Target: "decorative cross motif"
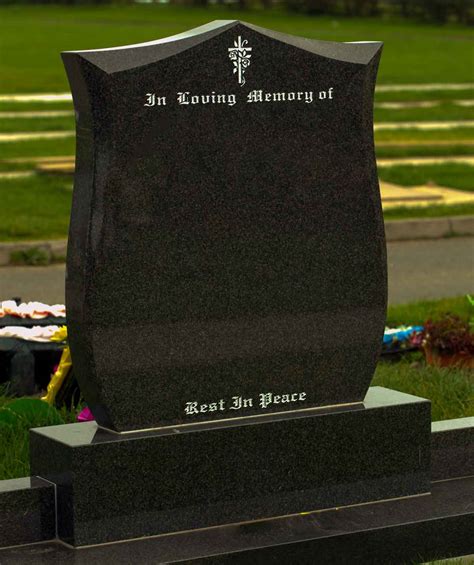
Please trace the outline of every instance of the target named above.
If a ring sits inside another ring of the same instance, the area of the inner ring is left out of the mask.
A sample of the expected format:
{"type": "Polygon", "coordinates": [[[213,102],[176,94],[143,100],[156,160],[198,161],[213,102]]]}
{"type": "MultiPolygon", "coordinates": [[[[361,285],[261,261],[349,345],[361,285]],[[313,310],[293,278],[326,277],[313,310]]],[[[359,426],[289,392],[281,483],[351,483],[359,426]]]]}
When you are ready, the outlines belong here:
{"type": "Polygon", "coordinates": [[[242,87],[245,83],[244,74],[245,70],[250,64],[250,60],[252,48],[247,46],[249,41],[243,40],[239,35],[237,39],[234,43],[234,47],[228,48],[229,56],[230,60],[232,60],[234,67],[233,73],[238,73],[238,82],[242,87]]]}

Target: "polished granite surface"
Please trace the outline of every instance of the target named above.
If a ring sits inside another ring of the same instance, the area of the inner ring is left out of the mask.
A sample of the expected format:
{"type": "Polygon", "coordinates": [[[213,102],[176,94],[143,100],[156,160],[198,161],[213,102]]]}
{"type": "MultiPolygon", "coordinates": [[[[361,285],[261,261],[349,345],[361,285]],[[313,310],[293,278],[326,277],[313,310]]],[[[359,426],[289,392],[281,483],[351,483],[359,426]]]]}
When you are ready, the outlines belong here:
{"type": "Polygon", "coordinates": [[[429,474],[430,403],[426,400],[377,387],[369,391],[365,405],[357,405],[222,422],[175,427],[138,434],[118,434],[100,429],[92,422],[36,429],[31,432],[31,472],[57,484],[59,537],[77,546],[288,514],[429,492],[429,474]]]}
{"type": "Polygon", "coordinates": [[[449,420],[438,422],[433,422],[432,426],[431,443],[431,474],[432,480],[440,480],[474,475],[474,417],[466,417],[462,418],[449,420]]]}
{"type": "MultiPolygon", "coordinates": [[[[223,428],[229,429],[234,427],[291,420],[301,418],[314,417],[350,412],[364,411],[376,408],[391,407],[421,403],[426,406],[427,400],[416,396],[378,386],[369,388],[363,402],[358,403],[299,410],[296,411],[245,417],[208,422],[203,422],[187,425],[169,426],[141,431],[118,433],[98,426],[96,422],[60,425],[33,429],[35,433],[40,434],[71,447],[76,447],[99,443],[118,442],[128,439],[133,439],[164,436],[216,430],[223,428]]],[[[457,420],[451,420],[447,422],[457,422],[457,420]]]]}
{"type": "Polygon", "coordinates": [[[77,115],[77,158],[67,265],[66,297],[69,336],[75,373],[87,402],[101,426],[121,431],[362,401],[371,381],[381,346],[386,310],[386,257],[383,222],[373,145],[372,102],[381,42],[340,43],[309,40],[277,33],[237,21],[213,23],[165,41],[118,49],[63,53],[77,115]],[[229,54],[236,45],[244,44],[251,55],[241,81],[229,54]]]}
{"type": "Polygon", "coordinates": [[[114,565],[174,563],[240,565],[313,565],[318,562],[327,565],[402,565],[474,553],[474,516],[471,496],[474,489],[474,477],[433,483],[431,495],[407,498],[259,522],[227,526],[172,535],[147,538],[74,550],[60,543],[52,542],[0,551],[0,562],[4,565],[61,565],[65,564],[84,565],[114,565]]]}
{"type": "Polygon", "coordinates": [[[36,477],[27,477],[0,481],[0,547],[41,541],[50,539],[55,536],[55,492],[52,484],[36,477]]]}

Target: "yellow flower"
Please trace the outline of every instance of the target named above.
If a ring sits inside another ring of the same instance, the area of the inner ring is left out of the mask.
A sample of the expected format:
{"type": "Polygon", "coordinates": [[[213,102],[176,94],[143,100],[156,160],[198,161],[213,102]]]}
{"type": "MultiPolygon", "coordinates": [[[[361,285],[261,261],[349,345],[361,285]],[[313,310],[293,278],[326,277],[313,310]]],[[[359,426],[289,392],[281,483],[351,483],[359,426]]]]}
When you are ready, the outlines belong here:
{"type": "Polygon", "coordinates": [[[62,342],[67,340],[67,326],[65,325],[63,326],[62,326],[52,335],[50,339],[51,341],[62,342]]]}

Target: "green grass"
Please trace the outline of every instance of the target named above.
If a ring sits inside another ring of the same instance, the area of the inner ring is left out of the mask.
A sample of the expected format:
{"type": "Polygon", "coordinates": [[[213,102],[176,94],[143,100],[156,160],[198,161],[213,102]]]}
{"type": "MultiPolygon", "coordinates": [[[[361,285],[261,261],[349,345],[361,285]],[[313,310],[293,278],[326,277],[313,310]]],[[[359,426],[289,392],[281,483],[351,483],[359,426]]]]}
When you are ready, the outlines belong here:
{"type": "Polygon", "coordinates": [[[122,5],[94,6],[34,6],[14,5],[0,7],[0,51],[9,55],[0,60],[0,76],[8,77],[0,87],[2,92],[68,91],[68,86],[59,55],[62,50],[102,48],[151,40],[181,32],[215,19],[239,19],[280,31],[311,38],[339,41],[382,40],[385,44],[379,79],[381,83],[466,82],[470,80],[469,63],[473,54],[473,29],[456,25],[436,26],[403,20],[357,19],[326,17],[317,18],[275,10],[268,11],[260,10],[241,12],[233,8],[215,7],[204,9],[186,6],[122,5]]]}
{"type": "Polygon", "coordinates": [[[62,156],[71,156],[75,154],[75,139],[73,134],[71,137],[60,139],[48,139],[10,142],[0,144],[0,152],[2,159],[20,158],[27,157],[39,157],[62,156]]]}
{"type": "MultiPolygon", "coordinates": [[[[8,57],[0,57],[0,76],[9,78],[0,84],[0,92],[67,92],[69,88],[59,55],[60,50],[105,47],[149,40],[179,32],[214,19],[239,18],[267,27],[289,33],[330,40],[383,39],[385,43],[378,84],[433,82],[469,82],[471,78],[467,70],[473,49],[474,30],[459,26],[451,25],[441,27],[405,21],[389,21],[374,19],[346,19],[309,17],[277,10],[240,12],[230,8],[216,7],[205,9],[186,7],[149,5],[93,6],[16,6],[0,6],[0,51],[9,53],[8,57]]],[[[0,240],[16,240],[66,236],[71,193],[62,187],[71,180],[43,177],[0,182],[0,240]]],[[[434,155],[474,155],[474,146],[465,143],[474,139],[474,128],[457,128],[452,130],[401,130],[376,132],[377,157],[429,156],[434,155]],[[435,145],[436,140],[451,141],[452,145],[435,145]],[[389,147],[378,144],[399,143],[389,147]],[[407,141],[418,145],[404,145],[407,141]]],[[[376,101],[401,100],[445,100],[439,107],[395,110],[376,109],[377,121],[459,119],[474,119],[474,109],[455,106],[449,101],[459,99],[473,99],[474,91],[467,89],[458,91],[376,92],[376,101]]],[[[393,182],[421,184],[426,179],[448,186],[471,189],[467,168],[444,165],[413,170],[404,166],[380,169],[382,178],[393,182]]],[[[20,141],[0,144],[1,159],[75,155],[75,141],[72,137],[63,139],[20,141]]],[[[0,132],[74,130],[73,114],[63,118],[0,118],[0,132]]],[[[391,209],[385,212],[386,219],[467,214],[474,213],[473,205],[391,209]]],[[[36,102],[0,102],[0,111],[72,110],[71,101],[46,103],[36,102]]],[[[0,163],[0,171],[34,169],[34,163],[0,163]]]]}
{"type": "Polygon", "coordinates": [[[401,207],[386,209],[383,212],[385,220],[401,220],[419,218],[436,218],[449,216],[470,215],[474,215],[474,204],[469,204],[448,205],[421,206],[415,207],[401,207]]]}
{"type": "Polygon", "coordinates": [[[68,410],[64,407],[59,410],[50,407],[38,399],[32,401],[36,404],[40,403],[41,410],[36,407],[7,422],[4,421],[4,410],[9,408],[14,403],[18,404],[18,400],[5,396],[0,396],[0,451],[0,480],[29,476],[30,472],[29,463],[29,432],[31,428],[68,423],[76,421],[77,409],[68,410]]]}
{"type": "MultiPolygon", "coordinates": [[[[474,98],[474,89],[452,90],[424,90],[422,91],[410,90],[382,92],[378,91],[376,86],[375,98],[375,102],[409,102],[414,101],[437,100],[451,101],[454,100],[470,100],[474,98]]],[[[460,83],[468,82],[472,82],[471,78],[466,76],[464,81],[460,83]]],[[[433,82],[440,83],[439,76],[437,80],[433,82]]]]}
{"type": "Polygon", "coordinates": [[[459,127],[461,128],[443,129],[438,129],[426,130],[406,128],[394,130],[379,130],[375,132],[375,139],[376,143],[386,141],[410,142],[415,141],[428,143],[434,140],[452,140],[453,142],[474,139],[474,127],[459,127]]]}
{"type": "Polygon", "coordinates": [[[374,117],[375,123],[380,122],[394,122],[417,121],[440,121],[474,120],[474,107],[463,107],[447,103],[430,108],[411,108],[393,109],[375,108],[374,113],[374,117]]]}
{"type": "Polygon", "coordinates": [[[28,428],[20,427],[0,426],[0,480],[29,476],[29,433],[28,428]]]}
{"type": "Polygon", "coordinates": [[[68,227],[72,192],[72,179],[68,177],[40,176],[22,179],[0,181],[0,237],[0,241],[12,241],[31,240],[49,238],[62,238],[66,236],[68,227]]]}
{"type": "Polygon", "coordinates": [[[474,145],[462,145],[457,143],[453,145],[411,145],[389,146],[384,146],[379,144],[376,148],[376,153],[378,158],[416,157],[444,157],[455,156],[474,155],[474,145]]]}
{"type": "Polygon", "coordinates": [[[470,416],[474,416],[474,379],[470,372],[452,368],[448,369],[425,366],[424,361],[412,362],[414,358],[410,357],[397,363],[379,362],[375,375],[372,382],[372,386],[382,386],[424,398],[430,399],[432,406],[432,421],[436,421],[470,416]]]}
{"type": "Polygon", "coordinates": [[[0,161],[0,172],[28,171],[35,169],[36,164],[32,162],[19,162],[21,163],[13,162],[6,162],[0,161]]]}
{"type": "Polygon", "coordinates": [[[12,111],[17,112],[40,111],[69,111],[73,112],[73,106],[72,101],[39,102],[35,102],[31,101],[27,102],[11,101],[0,101],[0,112],[10,112],[12,111]]]}
{"type": "Polygon", "coordinates": [[[433,319],[441,317],[447,313],[453,313],[465,319],[469,319],[474,314],[473,309],[464,295],[459,297],[449,298],[438,300],[430,300],[402,305],[393,305],[389,306],[387,314],[387,325],[390,327],[395,327],[406,324],[410,325],[421,325],[428,319],[433,318],[433,319]]]}
{"type": "Polygon", "coordinates": [[[68,117],[52,117],[30,118],[16,118],[12,119],[8,118],[0,118],[0,132],[4,133],[19,132],[29,132],[75,130],[74,114],[68,117]]]}
{"type": "MultiPolygon", "coordinates": [[[[372,386],[382,386],[431,400],[432,404],[432,421],[470,416],[474,416],[474,372],[454,368],[448,369],[432,367],[425,365],[420,352],[407,356],[398,363],[379,362],[377,369],[372,382],[372,386]]],[[[402,305],[389,306],[387,314],[387,327],[394,327],[405,325],[422,325],[429,319],[437,319],[448,313],[453,313],[467,320],[471,318],[474,310],[465,296],[439,300],[423,301],[402,305]]]]}
{"type": "Polygon", "coordinates": [[[461,163],[443,163],[441,164],[413,165],[398,165],[386,167],[379,166],[378,171],[380,179],[388,182],[404,186],[414,186],[425,185],[431,183],[439,186],[448,187],[464,191],[474,192],[474,166],[461,163]]]}

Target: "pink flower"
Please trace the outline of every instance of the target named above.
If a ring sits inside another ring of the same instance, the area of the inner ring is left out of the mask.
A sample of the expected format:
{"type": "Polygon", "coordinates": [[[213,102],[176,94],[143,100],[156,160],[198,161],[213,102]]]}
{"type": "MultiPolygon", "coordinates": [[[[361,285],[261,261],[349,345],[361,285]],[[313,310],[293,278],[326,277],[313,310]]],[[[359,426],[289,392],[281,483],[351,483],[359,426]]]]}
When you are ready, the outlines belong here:
{"type": "Polygon", "coordinates": [[[88,407],[87,406],[78,414],[77,419],[77,421],[82,422],[90,421],[94,421],[94,417],[92,413],[88,407]]]}

